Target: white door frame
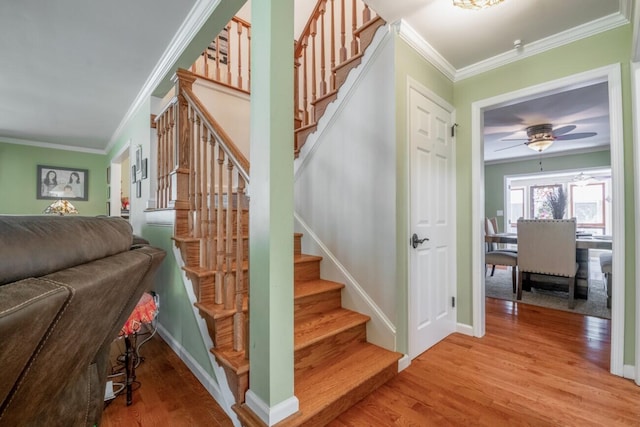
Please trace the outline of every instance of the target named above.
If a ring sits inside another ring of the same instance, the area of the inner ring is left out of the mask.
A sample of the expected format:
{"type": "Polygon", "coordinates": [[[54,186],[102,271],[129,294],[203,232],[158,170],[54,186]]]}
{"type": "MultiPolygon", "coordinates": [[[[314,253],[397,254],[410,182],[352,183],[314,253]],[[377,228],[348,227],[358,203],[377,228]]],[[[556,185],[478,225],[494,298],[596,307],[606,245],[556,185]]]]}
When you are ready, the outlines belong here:
{"type": "MultiPolygon", "coordinates": [[[[625,254],[624,164],[622,90],[620,63],[607,66],[478,101],[472,103],[471,179],[474,184],[472,188],[472,265],[473,321],[474,336],[479,337],[485,335],[485,309],[484,252],[484,206],[485,202],[484,183],[483,112],[490,107],[504,106],[525,100],[538,97],[542,94],[563,89],[576,88],[597,82],[608,82],[610,119],[610,142],[612,175],[613,243],[613,253],[618,254],[625,254]]],[[[624,256],[619,255],[614,257],[612,264],[613,287],[612,304],[611,358],[610,369],[611,373],[619,376],[623,376],[624,358],[624,315],[625,263],[624,256]]]]}
{"type": "MultiPolygon", "coordinates": [[[[640,62],[631,63],[632,106],[634,148],[634,161],[635,213],[636,222],[635,220],[636,233],[635,237],[636,267],[636,292],[635,311],[636,315],[635,332],[635,382],[640,386],[640,282],[640,243],[640,218],[638,214],[640,211],[640,149],[637,148],[640,143],[640,120],[637,115],[640,111],[640,62]]],[[[640,5],[636,5],[636,16],[640,16],[640,5]]]]}
{"type": "MultiPolygon", "coordinates": [[[[434,92],[423,85],[411,77],[407,77],[406,94],[406,106],[407,118],[406,116],[407,156],[406,161],[408,166],[407,171],[408,175],[407,180],[410,186],[411,181],[410,140],[410,90],[415,89],[432,102],[446,110],[451,116],[451,123],[455,124],[456,112],[454,107],[434,92]]],[[[416,291],[412,286],[411,267],[411,256],[409,255],[407,259],[407,267],[408,289],[407,296],[408,330],[407,353],[412,348],[412,344],[415,340],[415,336],[411,327],[414,314],[411,309],[411,301],[416,291]]],[[[452,172],[451,184],[453,188],[457,188],[456,157],[456,140],[455,135],[451,137],[452,147],[452,151],[451,174],[452,172]]],[[[454,268],[451,274],[451,294],[455,296],[457,301],[457,269],[454,268]]],[[[453,227],[453,231],[451,249],[451,253],[457,257],[457,227],[453,227]]],[[[407,223],[411,228],[411,190],[409,187],[407,202],[407,223]]],[[[457,221],[457,201],[454,196],[451,201],[451,211],[454,221],[457,221]]],[[[456,320],[457,329],[461,329],[457,319],[457,302],[455,306],[452,310],[456,320]]],[[[410,227],[406,233],[406,241],[408,246],[410,235],[412,232],[410,227]]]]}

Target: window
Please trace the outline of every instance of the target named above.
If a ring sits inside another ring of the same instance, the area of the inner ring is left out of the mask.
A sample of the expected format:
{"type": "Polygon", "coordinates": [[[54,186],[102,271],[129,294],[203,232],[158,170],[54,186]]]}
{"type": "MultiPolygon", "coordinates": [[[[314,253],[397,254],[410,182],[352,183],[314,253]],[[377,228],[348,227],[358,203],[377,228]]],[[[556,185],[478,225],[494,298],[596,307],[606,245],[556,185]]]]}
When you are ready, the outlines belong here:
{"type": "Polygon", "coordinates": [[[577,226],[583,228],[605,228],[605,186],[602,182],[583,185],[578,185],[574,184],[570,185],[570,200],[571,216],[576,218],[577,226]]]}
{"type": "Polygon", "coordinates": [[[510,226],[515,227],[517,223],[518,218],[524,217],[525,201],[525,188],[521,187],[517,188],[511,187],[510,190],[510,203],[508,211],[508,220],[510,226]]]}
{"type": "Polygon", "coordinates": [[[530,186],[531,202],[531,207],[530,218],[537,219],[553,219],[553,214],[551,209],[547,202],[548,194],[557,192],[561,185],[546,185],[542,186],[530,186]]]}

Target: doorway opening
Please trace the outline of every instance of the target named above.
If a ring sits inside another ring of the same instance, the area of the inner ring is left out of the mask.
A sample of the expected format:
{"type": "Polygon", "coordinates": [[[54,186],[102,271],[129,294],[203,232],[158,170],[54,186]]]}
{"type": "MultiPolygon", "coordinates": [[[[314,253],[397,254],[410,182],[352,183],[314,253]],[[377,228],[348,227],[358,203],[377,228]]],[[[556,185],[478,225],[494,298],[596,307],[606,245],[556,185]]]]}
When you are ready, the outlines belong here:
{"type": "Polygon", "coordinates": [[[611,349],[610,372],[616,375],[623,376],[624,328],[624,284],[625,280],[624,257],[624,180],[621,71],[619,63],[560,79],[475,102],[472,107],[472,182],[480,184],[472,187],[472,278],[474,335],[480,337],[485,333],[484,233],[485,213],[484,128],[484,113],[492,109],[506,106],[552,93],[606,82],[608,95],[611,168],[612,186],[611,184],[612,199],[611,206],[613,249],[612,275],[611,334],[611,349]]]}

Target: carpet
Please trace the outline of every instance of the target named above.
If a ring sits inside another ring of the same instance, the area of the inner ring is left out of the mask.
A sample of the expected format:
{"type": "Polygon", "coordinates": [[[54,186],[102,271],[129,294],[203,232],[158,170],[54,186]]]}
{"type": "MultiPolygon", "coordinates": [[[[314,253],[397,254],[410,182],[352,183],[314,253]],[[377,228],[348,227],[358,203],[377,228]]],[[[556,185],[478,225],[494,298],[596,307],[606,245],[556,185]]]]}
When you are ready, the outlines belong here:
{"type": "MultiPolygon", "coordinates": [[[[597,279],[592,277],[589,282],[589,296],[588,300],[580,299],[576,299],[576,306],[573,310],[568,308],[568,292],[552,291],[534,288],[529,292],[523,290],[523,296],[520,302],[533,305],[609,319],[611,318],[611,310],[606,307],[606,292],[603,280],[597,279]]],[[[485,296],[505,300],[516,301],[516,295],[512,291],[512,286],[511,271],[503,269],[496,269],[493,277],[487,275],[485,279],[485,296]]]]}

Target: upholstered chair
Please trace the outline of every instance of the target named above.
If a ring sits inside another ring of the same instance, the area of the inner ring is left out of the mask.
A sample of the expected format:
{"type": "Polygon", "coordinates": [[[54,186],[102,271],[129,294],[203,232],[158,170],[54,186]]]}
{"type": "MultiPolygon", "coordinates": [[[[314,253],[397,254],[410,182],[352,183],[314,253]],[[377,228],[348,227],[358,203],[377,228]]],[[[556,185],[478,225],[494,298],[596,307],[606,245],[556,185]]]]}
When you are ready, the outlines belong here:
{"type": "MultiPolygon", "coordinates": [[[[498,250],[497,243],[486,243],[485,264],[485,275],[487,270],[487,265],[492,265],[491,276],[494,276],[496,265],[509,266],[512,270],[512,280],[513,292],[516,293],[517,287],[517,274],[518,256],[517,251],[509,250],[498,250]]],[[[488,235],[496,234],[498,229],[497,226],[497,218],[485,218],[485,233],[488,235]]]]}
{"type": "Polygon", "coordinates": [[[568,281],[568,289],[569,295],[568,308],[575,308],[575,278],[578,267],[576,260],[576,219],[551,220],[518,220],[517,232],[518,236],[518,259],[519,277],[517,293],[518,301],[522,298],[523,279],[529,281],[530,273],[566,277],[568,281]]]}
{"type": "Polygon", "coordinates": [[[607,293],[607,308],[611,308],[612,288],[612,252],[608,251],[600,254],[599,259],[602,273],[604,274],[607,293]]]}

